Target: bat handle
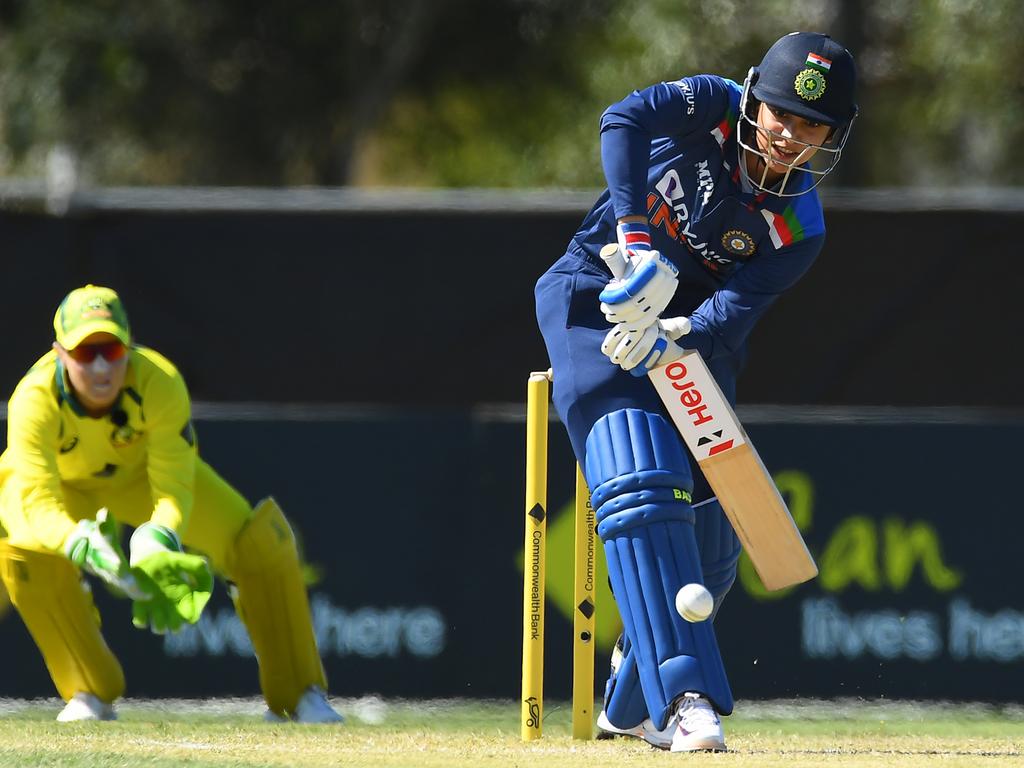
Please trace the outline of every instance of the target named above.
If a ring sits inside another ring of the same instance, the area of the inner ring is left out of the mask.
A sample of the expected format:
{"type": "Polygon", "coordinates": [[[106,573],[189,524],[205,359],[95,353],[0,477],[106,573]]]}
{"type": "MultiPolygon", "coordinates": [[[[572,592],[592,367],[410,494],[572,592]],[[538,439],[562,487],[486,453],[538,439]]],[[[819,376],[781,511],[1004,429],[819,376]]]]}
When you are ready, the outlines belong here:
{"type": "Polygon", "coordinates": [[[607,265],[614,278],[621,280],[624,279],[627,269],[627,265],[625,257],[621,249],[617,243],[610,243],[602,247],[600,252],[600,256],[607,265]]]}

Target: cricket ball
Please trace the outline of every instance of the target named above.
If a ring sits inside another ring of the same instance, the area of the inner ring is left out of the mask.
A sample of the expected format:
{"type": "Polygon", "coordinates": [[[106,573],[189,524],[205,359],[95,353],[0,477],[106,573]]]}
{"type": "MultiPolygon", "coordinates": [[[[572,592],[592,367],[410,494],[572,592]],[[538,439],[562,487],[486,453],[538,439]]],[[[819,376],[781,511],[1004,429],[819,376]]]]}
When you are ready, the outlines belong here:
{"type": "Polygon", "coordinates": [[[691,623],[702,622],[709,618],[713,610],[714,602],[712,595],[703,585],[696,583],[690,583],[683,586],[677,593],[675,600],[675,607],[680,616],[691,623]]]}

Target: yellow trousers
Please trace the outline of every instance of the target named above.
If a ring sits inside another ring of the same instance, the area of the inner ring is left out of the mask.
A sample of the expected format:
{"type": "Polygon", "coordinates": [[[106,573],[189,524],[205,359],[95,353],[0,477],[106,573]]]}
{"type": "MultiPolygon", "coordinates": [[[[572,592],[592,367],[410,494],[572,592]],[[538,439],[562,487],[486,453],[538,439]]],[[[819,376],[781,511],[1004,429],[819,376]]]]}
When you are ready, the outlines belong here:
{"type": "MultiPolygon", "coordinates": [[[[307,597],[293,535],[288,521],[272,499],[263,500],[255,509],[205,462],[197,459],[193,509],[182,538],[187,547],[207,555],[216,571],[236,585],[235,605],[250,634],[259,662],[261,687],[270,709],[279,714],[291,714],[304,690],[313,685],[326,689],[326,680],[317,649],[307,597]]],[[[74,568],[62,554],[49,551],[42,545],[43,532],[36,531],[21,508],[22,491],[11,476],[0,490],[0,519],[9,536],[0,547],[0,572],[14,603],[43,654],[59,692],[66,699],[88,685],[87,692],[115,698],[124,687],[122,671],[103,640],[97,621],[82,619],[93,614],[92,599],[79,588],[74,568]]],[[[63,485],[65,506],[74,519],[92,518],[104,506],[115,519],[134,528],[148,520],[153,506],[148,483],[144,478],[116,489],[94,492],[63,485]]]]}

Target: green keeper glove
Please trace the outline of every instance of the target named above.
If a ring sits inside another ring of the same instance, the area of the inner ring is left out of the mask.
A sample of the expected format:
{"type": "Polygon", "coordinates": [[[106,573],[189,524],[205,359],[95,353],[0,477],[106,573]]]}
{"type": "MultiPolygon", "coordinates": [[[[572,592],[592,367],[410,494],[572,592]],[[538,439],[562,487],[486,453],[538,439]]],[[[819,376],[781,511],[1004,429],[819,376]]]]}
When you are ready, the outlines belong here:
{"type": "Polygon", "coordinates": [[[176,632],[184,622],[174,603],[165,595],[150,576],[140,568],[136,567],[131,570],[140,590],[144,593],[142,598],[133,601],[133,625],[140,629],[149,628],[153,633],[162,635],[168,632],[176,632]]]}
{"type": "Polygon", "coordinates": [[[147,594],[137,583],[118,540],[118,527],[116,522],[108,513],[108,509],[102,508],[97,512],[95,520],[81,520],[65,540],[64,553],[74,564],[103,581],[115,594],[137,600],[145,599],[147,594]]]}
{"type": "Polygon", "coordinates": [[[213,575],[204,557],[184,553],[178,534],[167,527],[148,522],[135,529],[130,541],[130,565],[141,587],[152,595],[149,600],[137,600],[133,605],[133,624],[139,628],[149,627],[158,634],[179,629],[183,622],[196,623],[212,593],[213,575]]]}

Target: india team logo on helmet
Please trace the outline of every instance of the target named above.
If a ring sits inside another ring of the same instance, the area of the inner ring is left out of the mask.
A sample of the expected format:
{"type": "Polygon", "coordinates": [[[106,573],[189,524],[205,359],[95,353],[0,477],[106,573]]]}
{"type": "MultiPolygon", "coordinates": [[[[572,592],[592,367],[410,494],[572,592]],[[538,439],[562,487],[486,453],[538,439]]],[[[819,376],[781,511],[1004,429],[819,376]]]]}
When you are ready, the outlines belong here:
{"type": "Polygon", "coordinates": [[[819,99],[824,93],[827,86],[827,82],[823,74],[814,69],[808,68],[798,73],[795,79],[794,86],[797,94],[802,98],[809,101],[813,101],[819,99]]]}

